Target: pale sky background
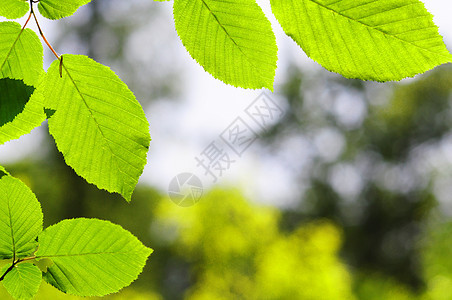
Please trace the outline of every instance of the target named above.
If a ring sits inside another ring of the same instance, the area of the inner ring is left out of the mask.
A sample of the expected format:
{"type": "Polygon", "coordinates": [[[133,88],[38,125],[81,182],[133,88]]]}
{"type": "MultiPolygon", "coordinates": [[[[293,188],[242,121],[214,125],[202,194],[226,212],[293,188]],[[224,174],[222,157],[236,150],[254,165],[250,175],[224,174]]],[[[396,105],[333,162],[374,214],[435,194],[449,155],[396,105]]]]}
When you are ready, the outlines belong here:
{"type": "MultiPolygon", "coordinates": [[[[177,105],[166,99],[160,99],[146,111],[149,122],[152,140],[148,158],[148,163],[139,182],[150,184],[166,191],[169,183],[173,177],[182,172],[190,172],[199,175],[205,186],[212,186],[209,177],[202,176],[202,169],[196,167],[195,156],[199,155],[212,141],[216,141],[223,130],[236,118],[243,115],[243,111],[262,91],[245,90],[229,86],[215,79],[203,70],[188,54],[179,40],[176,59],[183,64],[182,78],[184,83],[184,93],[177,105]]],[[[232,166],[219,181],[217,185],[241,187],[250,198],[282,206],[289,205],[294,198],[293,187],[299,184],[275,159],[259,157],[256,147],[251,146],[232,166]]],[[[305,69],[310,68],[318,70],[323,68],[311,61],[293,41],[285,35],[271,13],[269,1],[257,1],[271,21],[277,37],[279,59],[275,83],[275,94],[265,91],[284,108],[285,104],[278,94],[278,86],[283,81],[288,63],[300,64],[305,69]]],[[[39,129],[30,134],[0,146],[0,164],[6,164],[28,157],[33,157],[40,149],[44,134],[49,134],[39,129]]],[[[452,2],[443,0],[423,0],[427,9],[432,13],[448,48],[452,50],[452,2]]],[[[41,17],[40,22],[49,41],[55,39],[58,22],[47,21],[41,17]]],[[[167,26],[174,28],[171,2],[154,3],[163,7],[167,16],[167,26]]],[[[46,50],[46,66],[54,59],[46,50]]],[[[82,8],[76,14],[83,14],[82,8]]],[[[24,18],[18,21],[23,24],[24,18]]]]}

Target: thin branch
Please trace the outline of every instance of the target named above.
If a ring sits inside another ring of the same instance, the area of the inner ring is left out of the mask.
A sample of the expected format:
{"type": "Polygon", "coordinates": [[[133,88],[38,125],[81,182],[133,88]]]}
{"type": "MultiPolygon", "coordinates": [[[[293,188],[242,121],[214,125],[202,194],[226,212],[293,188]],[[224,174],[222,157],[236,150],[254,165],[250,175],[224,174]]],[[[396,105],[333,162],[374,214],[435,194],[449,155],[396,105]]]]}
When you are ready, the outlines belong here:
{"type": "Polygon", "coordinates": [[[36,259],[36,256],[30,256],[32,257],[28,257],[18,260],[16,264],[22,262],[36,259]]]}
{"type": "Polygon", "coordinates": [[[22,32],[26,27],[27,25],[30,20],[32,15],[31,12],[30,13],[25,23],[22,28],[22,32]]]}
{"type": "MultiPolygon", "coordinates": [[[[4,274],[0,277],[0,281],[2,281],[9,272],[18,264],[22,262],[36,259],[36,256],[30,256],[32,257],[28,257],[21,259],[19,259],[15,261],[13,261],[12,265],[6,270],[4,274]]],[[[15,254],[14,255],[15,257],[15,254]]]]}
{"type": "Polygon", "coordinates": [[[13,263],[0,278],[0,281],[2,281],[9,272],[14,268],[15,264],[16,263],[13,263]]]}
{"type": "Polygon", "coordinates": [[[60,57],[48,41],[43,33],[35,13],[34,12],[33,7],[33,3],[37,3],[32,0],[30,2],[30,11],[34,18],[40,34],[44,41],[48,47],[52,52],[59,61],[60,59],[60,57]]]}

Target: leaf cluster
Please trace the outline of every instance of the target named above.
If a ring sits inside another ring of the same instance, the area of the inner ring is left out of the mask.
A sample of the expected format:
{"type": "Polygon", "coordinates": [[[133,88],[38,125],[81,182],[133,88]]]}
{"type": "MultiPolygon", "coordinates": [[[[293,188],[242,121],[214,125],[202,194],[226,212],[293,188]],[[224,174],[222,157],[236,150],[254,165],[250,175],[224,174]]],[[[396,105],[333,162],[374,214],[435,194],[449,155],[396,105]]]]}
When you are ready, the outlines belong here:
{"type": "MultiPolygon", "coordinates": [[[[33,2],[30,2],[30,12],[27,22],[22,27],[16,22],[0,22],[0,85],[2,92],[0,96],[1,109],[0,144],[19,137],[29,132],[48,118],[49,132],[54,138],[59,151],[63,153],[66,163],[74,169],[76,173],[101,189],[120,194],[130,202],[131,196],[146,163],[146,157],[150,141],[149,126],[141,106],[124,82],[110,69],[83,55],[58,55],[45,38],[33,9],[33,2]],[[26,27],[32,17],[36,20],[41,36],[57,58],[46,73],[43,69],[43,48],[36,33],[26,27]]],[[[38,9],[45,18],[56,19],[71,15],[80,6],[90,1],[45,1],[39,1],[38,9]]],[[[8,0],[15,9],[8,10],[17,14],[3,14],[3,16],[20,17],[24,14],[19,8],[28,4],[23,1],[8,0]]]]}
{"type": "MultiPolygon", "coordinates": [[[[358,0],[270,0],[272,11],[285,33],[293,39],[304,51],[308,56],[330,71],[338,73],[348,78],[383,82],[400,80],[429,70],[440,64],[451,62],[452,56],[446,48],[431,15],[420,0],[390,0],[380,1],[358,0]]],[[[254,0],[232,0],[227,2],[214,0],[174,0],[173,10],[176,29],[184,46],[193,58],[210,74],[228,84],[246,88],[267,88],[272,90],[277,64],[277,50],[276,39],[269,21],[254,0]]]]}
{"type": "MultiPolygon", "coordinates": [[[[63,153],[66,162],[78,174],[101,189],[120,194],[129,202],[134,189],[143,170],[150,141],[149,128],[143,109],[125,83],[109,68],[85,56],[79,55],[58,55],[44,35],[34,10],[35,3],[42,16],[51,19],[57,19],[71,15],[90,0],[45,0],[39,1],[5,0],[0,7],[0,15],[12,19],[21,17],[28,12],[28,18],[23,26],[13,21],[0,22],[0,145],[28,133],[48,119],[49,132],[54,138],[59,151],[63,153]],[[35,20],[39,33],[56,58],[46,73],[43,68],[43,46],[35,32],[27,27],[31,19],[35,20]]],[[[102,296],[119,291],[137,278],[152,250],[146,247],[133,235],[119,226],[106,221],[84,218],[65,220],[43,230],[43,216],[40,205],[35,196],[25,184],[9,175],[4,168],[0,166],[0,259],[6,262],[0,273],[0,280],[8,292],[16,299],[31,299],[37,292],[42,279],[65,293],[81,296],[102,296]]]]}
{"type": "Polygon", "coordinates": [[[43,216],[39,202],[29,188],[19,180],[3,172],[0,182],[0,260],[6,260],[7,264],[0,271],[0,280],[9,293],[16,299],[31,299],[37,292],[42,279],[65,293],[81,296],[101,296],[116,292],[134,281],[142,270],[148,257],[153,251],[144,246],[138,239],[125,229],[108,221],[83,218],[64,220],[43,230],[43,216]]]}

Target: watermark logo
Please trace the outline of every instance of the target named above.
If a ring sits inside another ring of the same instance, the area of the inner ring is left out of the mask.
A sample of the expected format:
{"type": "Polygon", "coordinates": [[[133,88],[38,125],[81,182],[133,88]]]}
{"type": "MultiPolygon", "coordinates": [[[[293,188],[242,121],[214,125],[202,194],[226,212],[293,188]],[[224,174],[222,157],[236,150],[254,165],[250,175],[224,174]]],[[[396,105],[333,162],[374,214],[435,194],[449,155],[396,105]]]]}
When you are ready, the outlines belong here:
{"type": "Polygon", "coordinates": [[[176,204],[183,207],[188,207],[193,205],[197,203],[200,199],[203,193],[203,186],[201,180],[195,175],[191,173],[181,173],[173,178],[169,184],[168,193],[171,200],[176,204]]]}
{"type": "MultiPolygon", "coordinates": [[[[201,177],[215,183],[231,168],[231,166],[239,160],[247,149],[260,137],[259,132],[266,131],[279,121],[285,112],[266,94],[262,93],[228,126],[221,132],[217,139],[214,139],[199,155],[195,156],[196,168],[201,170],[202,173],[196,173],[201,177]]],[[[188,207],[198,202],[202,195],[202,182],[197,176],[192,173],[182,173],[177,176],[171,181],[169,191],[170,198],[178,205],[188,207]],[[187,185],[188,191],[184,192],[180,189],[183,184],[187,185]]]]}

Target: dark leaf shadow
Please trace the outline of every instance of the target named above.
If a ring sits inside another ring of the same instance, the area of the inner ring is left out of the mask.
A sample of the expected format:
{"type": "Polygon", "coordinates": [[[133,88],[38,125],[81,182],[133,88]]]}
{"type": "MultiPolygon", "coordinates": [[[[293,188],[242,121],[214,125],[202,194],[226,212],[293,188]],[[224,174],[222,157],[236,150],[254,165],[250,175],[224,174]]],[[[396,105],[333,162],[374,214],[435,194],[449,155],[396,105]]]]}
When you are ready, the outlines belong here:
{"type": "Polygon", "coordinates": [[[4,79],[0,79],[0,127],[14,120],[16,116],[20,114],[24,109],[31,96],[34,91],[34,87],[26,85],[22,80],[17,80],[6,78],[2,78],[4,79]]]}

